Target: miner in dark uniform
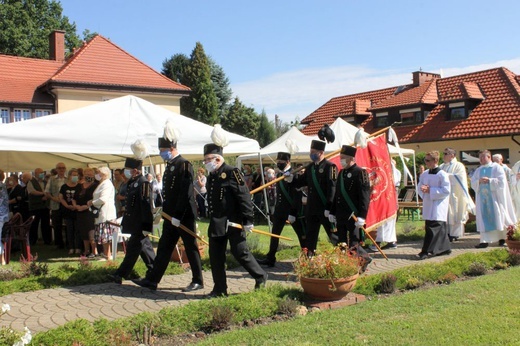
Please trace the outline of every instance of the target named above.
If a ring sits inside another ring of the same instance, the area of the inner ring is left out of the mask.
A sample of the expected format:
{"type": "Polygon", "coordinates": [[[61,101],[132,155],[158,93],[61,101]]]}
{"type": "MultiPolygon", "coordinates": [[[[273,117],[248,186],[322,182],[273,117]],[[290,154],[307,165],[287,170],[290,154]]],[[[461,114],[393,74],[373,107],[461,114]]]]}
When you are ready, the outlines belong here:
{"type": "Polygon", "coordinates": [[[338,178],[334,200],[328,220],[337,225],[338,243],[347,243],[349,248],[356,248],[358,255],[364,258],[368,261],[367,265],[371,260],[365,250],[359,245],[362,231],[359,229],[364,226],[369,207],[371,191],[369,177],[367,171],[356,164],[355,160],[356,148],[350,146],[342,145],[340,156],[342,169],[338,178]],[[356,220],[350,216],[354,213],[356,220]]]}
{"type": "Polygon", "coordinates": [[[131,272],[140,255],[150,273],[154,265],[155,253],[149,238],[144,235],[143,231],[148,232],[152,231],[153,222],[152,205],[153,207],[152,189],[151,185],[141,173],[142,165],[142,161],[131,158],[127,158],[125,164],[124,174],[129,179],[127,183],[126,208],[122,221],[122,226],[123,232],[131,235],[126,244],[126,254],[121,264],[114,274],[110,274],[109,278],[113,281],[120,284],[123,278],[127,278],[131,272]]]}
{"type": "MultiPolygon", "coordinates": [[[[301,248],[305,248],[305,219],[302,218],[298,219],[298,207],[301,207],[301,196],[293,184],[281,179],[276,186],[276,202],[274,212],[272,218],[272,234],[280,235],[288,219],[291,224],[298,237],[301,248]]],[[[279,243],[279,238],[275,237],[271,237],[269,251],[264,259],[258,260],[258,263],[272,267],[274,267],[276,260],[276,254],[279,243]]],[[[278,152],[277,157],[277,166],[280,171],[279,176],[283,175],[291,171],[291,154],[286,152],[278,152]]]]}
{"type": "Polygon", "coordinates": [[[171,216],[171,221],[164,219],[162,234],[158,245],[154,268],[144,279],[133,281],[138,285],[155,290],[162,278],[169,264],[173,252],[180,236],[183,242],[192,273],[191,283],[182,290],[186,292],[203,289],[203,283],[201,259],[196,238],[180,228],[181,224],[196,234],[196,224],[195,220],[197,212],[193,186],[193,168],[191,163],[179,154],[176,141],[163,138],[159,138],[158,144],[161,156],[167,164],[163,176],[163,212],[171,216]]]}
{"type": "Polygon", "coordinates": [[[308,190],[307,202],[305,214],[307,223],[307,228],[306,243],[309,253],[313,253],[316,249],[318,241],[320,226],[323,226],[332,244],[337,245],[337,236],[334,232],[333,226],[328,219],[334,196],[336,186],[337,172],[336,166],[331,162],[324,158],[325,142],[314,139],[311,143],[310,157],[312,161],[306,168],[302,175],[291,176],[287,176],[286,181],[290,182],[293,178],[296,187],[307,186],[308,190]]]}
{"type": "Polygon", "coordinates": [[[249,273],[255,280],[255,289],[265,286],[267,275],[250,252],[246,242],[246,233],[253,230],[253,209],[249,190],[244,181],[242,174],[239,169],[226,164],[223,157],[223,148],[213,143],[204,146],[204,164],[209,173],[207,183],[207,194],[210,223],[208,228],[210,261],[214,286],[208,297],[227,295],[226,270],[226,248],[229,239],[231,253],[235,258],[249,273]],[[243,228],[241,229],[227,225],[228,220],[234,223],[241,224],[243,228]]]}

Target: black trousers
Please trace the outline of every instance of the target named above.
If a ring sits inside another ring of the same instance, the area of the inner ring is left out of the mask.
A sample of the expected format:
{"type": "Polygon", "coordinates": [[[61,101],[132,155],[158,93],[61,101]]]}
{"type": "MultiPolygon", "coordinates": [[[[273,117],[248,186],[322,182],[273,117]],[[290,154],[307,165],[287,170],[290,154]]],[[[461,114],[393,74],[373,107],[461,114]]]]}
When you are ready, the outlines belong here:
{"type": "MultiPolygon", "coordinates": [[[[154,263],[154,269],[147,274],[146,278],[151,281],[156,283],[160,282],[171,260],[172,254],[180,237],[184,244],[185,250],[190,266],[192,273],[192,282],[200,284],[203,284],[201,259],[196,238],[179,228],[172,225],[170,221],[164,219],[162,234],[158,244],[157,253],[154,263]]],[[[194,232],[196,228],[194,219],[191,218],[182,220],[182,224],[194,232]]]]}
{"type": "MultiPolygon", "coordinates": [[[[298,219],[291,225],[295,232],[298,238],[301,248],[306,248],[305,223],[305,218],[300,218],[302,219],[298,219]]],[[[269,251],[266,256],[268,260],[275,261],[276,259],[276,253],[278,249],[279,243],[279,238],[271,237],[269,251]]],[[[272,230],[272,234],[280,235],[282,232],[286,223],[285,218],[278,217],[273,219],[272,230]]]]}
{"type": "Polygon", "coordinates": [[[338,242],[338,235],[332,231],[332,226],[328,219],[323,215],[307,215],[307,247],[309,252],[315,252],[317,245],[319,236],[320,226],[323,226],[331,242],[335,246],[338,242]]]}
{"type": "Polygon", "coordinates": [[[54,231],[54,235],[55,245],[59,246],[60,247],[64,247],[65,243],[63,237],[63,218],[60,209],[56,210],[51,210],[51,215],[52,227],[54,231]]]}
{"type": "Polygon", "coordinates": [[[114,274],[124,278],[128,277],[133,269],[138,258],[140,256],[148,269],[147,273],[153,269],[154,265],[155,253],[152,245],[148,237],[146,237],[141,233],[132,233],[126,244],[126,254],[121,264],[114,274]]]}
{"type": "Polygon", "coordinates": [[[31,213],[35,217],[31,225],[30,232],[30,244],[35,245],[38,239],[38,227],[41,222],[41,231],[44,244],[49,245],[52,243],[52,236],[50,224],[50,216],[48,208],[41,208],[43,209],[32,210],[31,213]]]}
{"type": "Polygon", "coordinates": [[[260,266],[249,250],[246,242],[245,231],[233,228],[230,228],[225,236],[209,238],[209,252],[212,275],[214,283],[213,293],[222,294],[227,293],[226,264],[226,251],[228,239],[230,244],[231,252],[234,257],[248,272],[254,279],[260,279],[265,275],[265,271],[260,266]]]}

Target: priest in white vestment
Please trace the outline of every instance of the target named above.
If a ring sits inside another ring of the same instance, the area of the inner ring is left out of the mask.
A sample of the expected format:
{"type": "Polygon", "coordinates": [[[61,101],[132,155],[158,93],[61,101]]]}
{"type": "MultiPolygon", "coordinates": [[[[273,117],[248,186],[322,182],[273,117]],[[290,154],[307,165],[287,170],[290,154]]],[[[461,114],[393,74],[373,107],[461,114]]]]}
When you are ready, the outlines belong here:
{"type": "Polygon", "coordinates": [[[519,161],[517,162],[516,162],[512,169],[512,176],[510,190],[514,209],[517,220],[520,220],[520,161],[519,161]]]}
{"type": "Polygon", "coordinates": [[[440,169],[438,165],[440,156],[438,151],[431,151],[426,154],[425,159],[425,163],[427,170],[420,176],[418,185],[419,189],[418,192],[423,201],[423,210],[422,215],[425,222],[425,229],[426,233],[421,252],[418,255],[421,260],[431,256],[447,255],[451,253],[450,244],[447,231],[447,225],[449,198],[451,192],[450,181],[447,173],[440,169]]]}
{"type": "Polygon", "coordinates": [[[449,199],[448,219],[447,221],[448,233],[450,241],[454,241],[461,237],[463,237],[465,232],[465,224],[468,220],[469,212],[475,213],[475,205],[469,193],[466,170],[464,165],[456,159],[456,151],[452,148],[447,148],[444,150],[443,157],[444,163],[439,167],[448,174],[451,188],[451,193],[449,199]]]}
{"type": "Polygon", "coordinates": [[[513,207],[505,172],[499,164],[492,162],[491,154],[488,150],[484,150],[479,153],[479,158],[481,166],[477,168],[471,179],[471,185],[476,194],[476,212],[477,230],[480,234],[480,243],[475,247],[480,248],[486,248],[490,243],[499,241],[499,246],[505,246],[506,230],[507,226],[515,224],[517,220],[513,207]]]}

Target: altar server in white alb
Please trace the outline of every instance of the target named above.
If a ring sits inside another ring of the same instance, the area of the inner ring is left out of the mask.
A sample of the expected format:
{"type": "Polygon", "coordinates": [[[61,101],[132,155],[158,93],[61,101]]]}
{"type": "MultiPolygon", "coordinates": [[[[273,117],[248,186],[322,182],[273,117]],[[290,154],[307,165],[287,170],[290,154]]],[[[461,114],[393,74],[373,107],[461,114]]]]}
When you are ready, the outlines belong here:
{"type": "Polygon", "coordinates": [[[455,241],[459,238],[464,236],[465,230],[465,224],[467,221],[469,216],[469,212],[475,213],[475,205],[469,194],[466,170],[464,164],[458,161],[456,157],[456,151],[452,148],[447,148],[444,150],[443,157],[444,163],[439,167],[447,173],[448,173],[451,186],[450,202],[448,212],[448,220],[447,224],[449,237],[450,241],[455,241]]]}
{"type": "Polygon", "coordinates": [[[449,178],[447,173],[440,169],[438,165],[440,156],[438,151],[431,151],[426,154],[425,159],[425,163],[427,170],[420,175],[418,186],[420,187],[418,192],[423,201],[423,218],[425,221],[425,229],[426,233],[421,252],[418,255],[420,259],[425,259],[429,256],[447,255],[451,253],[450,244],[448,237],[446,225],[447,221],[449,202],[449,198],[451,190],[449,178]]]}
{"type": "Polygon", "coordinates": [[[479,151],[479,158],[481,165],[474,173],[471,179],[471,185],[476,193],[476,212],[477,230],[480,234],[480,244],[476,245],[477,248],[486,248],[490,243],[499,241],[499,246],[505,246],[506,230],[507,226],[515,224],[517,220],[513,207],[505,172],[499,164],[492,162],[491,153],[487,150],[479,151]]]}

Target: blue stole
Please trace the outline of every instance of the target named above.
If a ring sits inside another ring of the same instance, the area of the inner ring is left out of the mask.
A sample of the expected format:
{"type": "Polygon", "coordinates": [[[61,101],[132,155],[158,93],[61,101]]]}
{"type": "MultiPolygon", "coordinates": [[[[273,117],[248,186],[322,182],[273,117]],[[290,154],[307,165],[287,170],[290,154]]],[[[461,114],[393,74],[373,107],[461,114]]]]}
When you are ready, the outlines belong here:
{"type": "MultiPolygon", "coordinates": [[[[493,231],[497,230],[496,223],[497,225],[496,218],[498,214],[495,210],[494,201],[491,189],[489,184],[479,184],[480,207],[482,216],[482,220],[484,225],[484,232],[493,231]]],[[[481,167],[480,174],[479,178],[486,177],[491,177],[492,167],[481,167]]]]}

